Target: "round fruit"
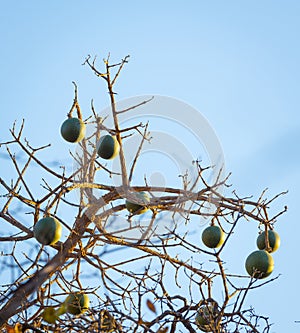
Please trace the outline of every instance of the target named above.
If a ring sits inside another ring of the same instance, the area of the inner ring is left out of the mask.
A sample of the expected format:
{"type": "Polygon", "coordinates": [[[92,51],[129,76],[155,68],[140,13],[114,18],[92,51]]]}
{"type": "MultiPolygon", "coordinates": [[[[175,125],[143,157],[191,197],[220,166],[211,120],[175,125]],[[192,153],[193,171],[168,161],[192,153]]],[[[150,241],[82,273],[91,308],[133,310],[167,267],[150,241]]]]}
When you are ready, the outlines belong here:
{"type": "MultiPolygon", "coordinates": [[[[271,252],[269,253],[274,252],[279,248],[280,244],[280,236],[276,232],[272,230],[268,230],[268,236],[269,244],[271,248],[271,251],[268,252],[271,252]]],[[[266,249],[265,238],[266,234],[265,231],[258,236],[257,241],[257,246],[260,250],[264,250],[266,249]]]]}
{"type": "Polygon", "coordinates": [[[217,303],[213,303],[209,304],[206,304],[201,306],[197,312],[196,319],[195,317],[195,322],[199,329],[204,332],[212,332],[214,328],[215,317],[217,316],[217,303]]]}
{"type": "Polygon", "coordinates": [[[85,134],[85,130],[86,128],[84,123],[81,119],[75,118],[67,118],[63,123],[61,127],[61,134],[64,139],[69,142],[75,143],[80,141],[84,138],[85,134]]]}
{"type": "Polygon", "coordinates": [[[66,312],[71,314],[76,315],[80,314],[88,310],[89,304],[89,299],[88,295],[84,294],[77,292],[79,293],[75,293],[69,294],[64,302],[64,304],[66,312]]]}
{"type": "Polygon", "coordinates": [[[42,314],[43,321],[44,319],[47,323],[54,324],[58,317],[56,314],[56,311],[54,307],[46,307],[42,314]]]}
{"type": "Polygon", "coordinates": [[[50,245],[54,244],[60,239],[61,235],[62,229],[61,225],[58,220],[52,217],[46,217],[41,219],[34,225],[33,230],[34,236],[37,240],[40,243],[44,245],[50,245]]]}
{"type": "Polygon", "coordinates": [[[112,159],[116,157],[118,155],[119,151],[119,144],[115,136],[108,135],[104,135],[106,136],[101,137],[97,145],[97,152],[100,157],[104,159],[112,159]]]}
{"type": "Polygon", "coordinates": [[[135,202],[130,201],[126,200],[125,204],[128,211],[133,214],[140,214],[145,213],[148,209],[146,206],[150,203],[150,199],[147,193],[145,192],[138,192],[134,194],[133,194],[137,199],[137,201],[135,202]]]}
{"type": "Polygon", "coordinates": [[[262,279],[270,275],[272,272],[274,268],[274,261],[271,255],[267,252],[263,250],[259,250],[252,252],[247,258],[245,263],[245,267],[249,275],[253,277],[258,279],[262,279]]]}
{"type": "Polygon", "coordinates": [[[202,236],[202,240],[205,245],[210,248],[217,248],[221,246],[224,243],[225,239],[225,235],[221,228],[218,226],[209,226],[203,231],[202,236]]]}

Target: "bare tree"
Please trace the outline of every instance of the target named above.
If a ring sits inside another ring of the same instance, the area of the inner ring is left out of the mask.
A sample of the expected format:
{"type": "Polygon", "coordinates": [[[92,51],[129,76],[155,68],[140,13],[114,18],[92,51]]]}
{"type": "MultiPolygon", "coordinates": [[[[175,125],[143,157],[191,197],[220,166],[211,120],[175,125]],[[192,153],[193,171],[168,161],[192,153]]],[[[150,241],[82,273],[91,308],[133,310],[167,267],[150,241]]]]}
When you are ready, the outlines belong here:
{"type": "MultiPolygon", "coordinates": [[[[76,152],[70,157],[76,167],[69,173],[65,167],[47,164],[38,155],[49,149],[49,145],[35,148],[23,137],[24,121],[18,129],[15,123],[10,132],[13,139],[0,143],[11,163],[15,178],[10,181],[1,176],[1,255],[0,326],[3,332],[84,332],[195,332],[199,330],[209,332],[270,332],[269,317],[256,314],[254,309],[245,307],[247,294],[275,279],[261,280],[257,272],[251,276],[227,271],[223,254],[238,224],[248,220],[261,231],[273,230],[276,221],[286,208],[271,217],[268,212],[271,204],[281,194],[267,200],[265,190],[258,199],[239,197],[234,190],[229,197],[221,193],[220,188],[229,189],[228,180],[220,170],[212,184],[205,175],[212,168],[202,166],[200,161],[194,161],[192,166],[196,172],[196,178],[191,181],[188,173],[180,175],[181,187],[151,186],[145,176],[142,186],[132,185],[136,168],[145,144],[152,141],[148,123],[139,123],[132,126],[122,127],[119,120],[121,114],[127,114],[151,102],[150,98],[124,109],[117,109],[115,85],[124,66],[128,61],[128,55],[119,63],[111,64],[109,58],[104,60],[104,70],[97,69],[96,62],[89,57],[84,62],[96,76],[105,82],[109,95],[112,126],[107,126],[107,119],[99,117],[91,102],[91,116],[83,122],[93,129],[78,143],[76,152]],[[33,228],[44,217],[53,217],[62,225],[66,240],[56,242],[51,245],[42,245],[35,240],[33,228]],[[206,218],[210,226],[217,226],[226,236],[220,246],[207,247],[192,240],[195,218],[206,218]],[[87,310],[77,314],[67,311],[49,320],[45,314],[58,314],[67,296],[76,293],[88,295],[90,302],[87,310]],[[98,156],[98,145],[103,132],[115,138],[115,144],[119,149],[115,164],[109,164],[98,156]],[[133,159],[129,165],[124,150],[126,140],[133,136],[140,139],[133,159]],[[30,176],[38,169],[41,176],[41,188],[31,183],[30,176]],[[128,203],[134,203],[138,209],[128,208],[128,203]],[[170,223],[166,226],[164,222],[166,215],[170,223]],[[165,227],[162,232],[160,228],[162,223],[165,227]]],[[[82,118],[75,82],[75,96],[68,118],[82,118]]],[[[265,233],[266,251],[272,251],[268,233],[265,233]]]]}

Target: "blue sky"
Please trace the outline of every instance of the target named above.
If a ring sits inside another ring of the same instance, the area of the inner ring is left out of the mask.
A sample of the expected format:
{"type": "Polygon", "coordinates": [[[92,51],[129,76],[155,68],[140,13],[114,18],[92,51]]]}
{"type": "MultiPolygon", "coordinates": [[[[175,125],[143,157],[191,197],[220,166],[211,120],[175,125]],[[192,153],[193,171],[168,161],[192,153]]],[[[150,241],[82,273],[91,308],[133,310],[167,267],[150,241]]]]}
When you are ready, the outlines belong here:
{"type": "MultiPolygon", "coordinates": [[[[254,305],[275,322],[271,332],[297,332],[300,325],[293,322],[300,319],[297,302],[300,295],[298,284],[297,244],[300,230],[297,213],[299,180],[300,103],[300,46],[299,42],[300,20],[300,2],[295,0],[210,1],[56,1],[2,1],[0,15],[0,89],[1,93],[0,130],[0,141],[8,139],[8,127],[16,120],[26,119],[25,134],[34,145],[51,143],[61,148],[54,156],[64,159],[70,147],[63,144],[59,134],[59,128],[72,103],[73,95],[72,80],[78,83],[80,101],[85,116],[89,115],[90,100],[94,97],[96,107],[101,110],[108,102],[104,85],[85,67],[81,66],[87,54],[98,55],[100,60],[110,52],[112,59],[117,61],[129,53],[131,58],[117,86],[119,99],[146,94],[155,94],[171,96],[188,103],[201,112],[209,121],[216,132],[223,147],[227,170],[232,172],[231,182],[240,195],[258,195],[265,187],[269,187],[269,197],[288,188],[289,193],[274,205],[276,210],[287,204],[290,210],[278,222],[277,229],[283,239],[281,249],[274,255],[277,273],[282,273],[281,279],[264,288],[251,298],[254,305]]],[[[236,247],[240,246],[248,235],[242,233],[236,247]]],[[[1,167],[1,173],[10,172],[1,167]]],[[[52,155],[45,158],[51,160],[52,155]]]]}

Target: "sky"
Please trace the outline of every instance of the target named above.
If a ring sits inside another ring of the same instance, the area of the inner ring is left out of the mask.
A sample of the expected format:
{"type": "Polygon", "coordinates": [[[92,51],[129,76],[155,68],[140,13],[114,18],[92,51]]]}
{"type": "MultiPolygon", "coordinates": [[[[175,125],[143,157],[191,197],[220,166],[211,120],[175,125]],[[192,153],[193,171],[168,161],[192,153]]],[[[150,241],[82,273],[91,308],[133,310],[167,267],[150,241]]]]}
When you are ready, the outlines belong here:
{"type": "MultiPolygon", "coordinates": [[[[281,248],[274,254],[277,274],[282,274],[280,279],[254,293],[250,300],[259,311],[270,316],[273,325],[271,332],[299,332],[299,325],[295,321],[300,320],[297,253],[298,236],[300,231],[297,208],[298,203],[300,120],[300,46],[299,42],[300,20],[300,2],[296,0],[208,1],[99,1],[91,0],[11,1],[1,1],[0,22],[1,51],[0,56],[0,141],[8,140],[9,134],[8,129],[16,119],[18,123],[25,117],[25,134],[33,145],[52,143],[53,147],[59,147],[54,156],[64,162],[70,147],[62,144],[59,128],[70,108],[73,98],[73,80],[77,83],[79,90],[79,99],[84,115],[89,116],[90,100],[94,98],[96,108],[100,110],[107,106],[107,94],[103,83],[93,75],[83,63],[87,55],[98,56],[99,61],[110,53],[113,60],[118,61],[129,53],[130,59],[117,85],[118,100],[140,95],[154,94],[173,97],[192,106],[207,119],[222,145],[227,171],[232,173],[230,181],[241,196],[252,195],[256,198],[264,188],[268,188],[268,198],[282,191],[289,190],[288,194],[278,199],[273,208],[276,212],[286,204],[289,208],[288,212],[280,218],[276,226],[282,240],[281,248]]],[[[239,249],[249,235],[242,231],[236,245],[239,249]]],[[[10,169],[0,167],[1,174],[9,175],[10,169]]],[[[54,155],[46,155],[45,159],[50,161],[54,155]]]]}

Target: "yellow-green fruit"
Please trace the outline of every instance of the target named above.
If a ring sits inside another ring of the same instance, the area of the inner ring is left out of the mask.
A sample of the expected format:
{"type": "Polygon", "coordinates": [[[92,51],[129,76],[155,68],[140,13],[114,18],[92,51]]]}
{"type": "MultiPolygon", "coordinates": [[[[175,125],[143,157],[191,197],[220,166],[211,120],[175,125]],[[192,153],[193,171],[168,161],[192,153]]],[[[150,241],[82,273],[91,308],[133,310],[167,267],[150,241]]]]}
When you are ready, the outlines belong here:
{"type": "Polygon", "coordinates": [[[274,268],[274,261],[271,255],[267,252],[263,250],[259,250],[252,252],[247,258],[245,264],[246,271],[247,271],[249,275],[253,277],[258,279],[262,279],[270,275],[272,272],[274,268]]]}
{"type": "Polygon", "coordinates": [[[48,307],[43,311],[42,316],[43,320],[47,322],[47,323],[54,324],[58,317],[56,314],[56,311],[54,307],[48,307]]]}
{"type": "Polygon", "coordinates": [[[132,200],[131,201],[127,200],[126,200],[125,204],[128,211],[133,214],[140,214],[145,213],[148,209],[146,206],[150,203],[150,199],[147,193],[145,192],[138,192],[133,194],[137,199],[137,201],[136,202],[132,200]]]}
{"type": "Polygon", "coordinates": [[[108,135],[104,135],[106,136],[101,137],[97,145],[97,152],[100,157],[104,159],[112,159],[116,157],[118,155],[119,151],[119,144],[116,137],[114,136],[108,135]]]}
{"type": "Polygon", "coordinates": [[[225,235],[221,228],[218,226],[209,226],[203,231],[202,236],[202,240],[205,245],[210,248],[217,248],[221,246],[224,243],[225,239],[225,235]]]}
{"type": "Polygon", "coordinates": [[[61,134],[64,139],[69,142],[74,143],[81,141],[84,138],[85,134],[86,127],[84,123],[81,119],[75,118],[67,118],[63,123],[61,127],[61,134]]]}
{"type": "Polygon", "coordinates": [[[208,304],[206,305],[202,305],[197,312],[196,319],[195,317],[195,322],[199,329],[204,332],[212,332],[214,328],[214,324],[215,318],[217,315],[217,305],[215,304],[208,304]]]}
{"type": "Polygon", "coordinates": [[[71,314],[76,315],[80,314],[86,311],[89,307],[89,299],[88,295],[84,294],[77,292],[79,293],[75,293],[69,294],[64,302],[65,310],[66,312],[71,314]]]}
{"type": "Polygon", "coordinates": [[[46,217],[41,219],[34,225],[33,230],[34,236],[37,240],[40,243],[44,245],[50,245],[54,244],[60,239],[61,235],[62,229],[61,225],[58,220],[52,217],[46,217]]]}
{"type": "MultiPolygon", "coordinates": [[[[271,252],[269,253],[274,252],[279,248],[280,244],[280,236],[276,232],[272,230],[268,230],[268,236],[269,244],[271,248],[271,251],[268,252],[271,252]]],[[[265,238],[266,234],[264,230],[257,238],[257,247],[261,250],[265,250],[266,248],[265,238]]]]}

